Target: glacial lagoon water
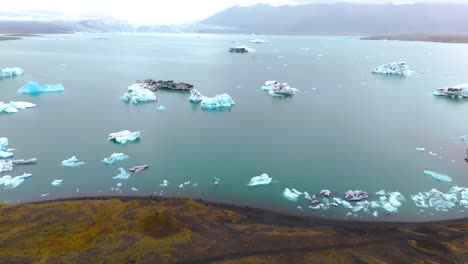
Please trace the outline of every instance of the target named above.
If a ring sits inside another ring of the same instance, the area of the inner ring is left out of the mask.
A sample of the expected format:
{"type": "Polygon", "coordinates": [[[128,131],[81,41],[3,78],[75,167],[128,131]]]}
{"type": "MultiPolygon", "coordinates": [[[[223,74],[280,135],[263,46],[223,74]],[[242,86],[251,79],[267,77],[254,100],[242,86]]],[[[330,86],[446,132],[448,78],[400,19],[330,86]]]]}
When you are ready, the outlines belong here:
{"type": "Polygon", "coordinates": [[[315,193],[328,188],[340,198],[348,190],[363,190],[372,194],[382,189],[401,192],[406,198],[398,213],[387,215],[380,209],[378,219],[359,211],[354,219],[420,221],[468,216],[459,205],[454,211],[442,212],[426,209],[422,213],[409,196],[435,188],[444,192],[455,185],[468,187],[467,165],[465,161],[467,144],[457,138],[468,133],[468,101],[434,97],[431,92],[439,87],[468,82],[468,45],[387,41],[365,41],[352,37],[297,37],[263,36],[272,42],[266,45],[248,43],[249,35],[107,35],[108,39],[95,40],[92,35],[81,34],[29,38],[18,41],[0,42],[0,68],[20,66],[25,70],[25,75],[17,78],[0,80],[0,101],[26,101],[38,104],[36,108],[26,109],[14,114],[0,114],[0,137],[7,137],[18,158],[39,158],[37,165],[17,166],[14,172],[0,174],[16,176],[31,172],[33,176],[16,189],[0,189],[0,201],[13,203],[71,197],[119,195],[144,196],[155,195],[191,197],[214,201],[265,208],[283,212],[343,219],[349,210],[332,208],[326,211],[309,209],[305,198],[293,203],[281,195],[285,187],[315,193]],[[237,104],[229,111],[204,111],[188,101],[189,93],[158,91],[158,102],[135,106],[122,103],[119,98],[135,80],[148,78],[191,82],[206,96],[229,93],[237,104]],[[417,74],[408,78],[374,75],[369,72],[378,65],[404,59],[417,74]],[[290,99],[272,98],[259,88],[267,80],[279,80],[301,90],[290,99]],[[17,89],[30,81],[46,84],[63,84],[66,91],[35,96],[17,94],[17,89]],[[141,132],[141,141],[123,146],[107,141],[107,134],[126,129],[141,132]],[[124,180],[114,180],[120,166],[126,168],[149,163],[150,169],[124,180]],[[244,43],[258,51],[247,54],[231,54],[227,52],[233,41],[244,43]],[[101,161],[115,152],[123,152],[130,158],[114,166],[105,166],[101,161]],[[270,185],[247,187],[251,178],[266,173],[274,179],[270,185]],[[439,182],[423,174],[425,170],[446,174],[454,180],[450,183],[439,182]],[[74,156],[87,164],[74,168],[61,167],[61,161],[74,156]],[[50,185],[55,179],[64,179],[60,186],[50,185]],[[112,190],[120,181],[122,193],[112,190]],[[161,104],[168,108],[165,112],[156,111],[161,104]],[[167,187],[159,186],[165,179],[169,182],[167,187]],[[425,147],[425,152],[417,152],[416,147],[425,147]],[[428,155],[429,150],[439,155],[428,155]],[[216,176],[220,184],[214,184],[216,176]]]}

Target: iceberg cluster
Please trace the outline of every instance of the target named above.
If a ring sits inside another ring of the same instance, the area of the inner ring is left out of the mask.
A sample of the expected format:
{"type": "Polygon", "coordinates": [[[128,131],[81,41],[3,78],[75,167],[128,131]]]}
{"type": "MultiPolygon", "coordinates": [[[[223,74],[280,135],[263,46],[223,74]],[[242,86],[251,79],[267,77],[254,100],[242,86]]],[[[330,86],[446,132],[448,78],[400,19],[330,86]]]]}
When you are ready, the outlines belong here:
{"type": "Polygon", "coordinates": [[[105,158],[101,161],[107,165],[112,165],[120,161],[122,161],[128,159],[128,156],[123,153],[113,153],[110,157],[106,158],[105,158]]]}
{"type": "Polygon", "coordinates": [[[114,141],[121,144],[125,144],[131,141],[136,141],[140,136],[140,131],[132,132],[128,130],[108,134],[108,140],[113,141],[114,141]]]}
{"type": "Polygon", "coordinates": [[[12,189],[17,187],[23,183],[24,181],[32,176],[32,174],[26,174],[26,173],[20,176],[12,177],[8,175],[6,175],[2,177],[0,177],[0,186],[3,185],[5,189],[12,189]]]}
{"type": "Polygon", "coordinates": [[[249,186],[267,185],[271,183],[272,182],[272,178],[269,177],[268,174],[264,173],[262,175],[253,177],[250,181],[248,185],[249,186]]]}
{"type": "Polygon", "coordinates": [[[32,82],[28,82],[27,84],[20,88],[19,87],[18,93],[23,94],[36,94],[54,92],[60,92],[64,91],[64,88],[62,84],[50,85],[38,85],[38,83],[32,82]]]}
{"type": "Polygon", "coordinates": [[[1,112],[10,113],[16,113],[23,109],[29,108],[36,107],[36,105],[32,103],[26,102],[22,102],[20,101],[16,102],[12,101],[8,104],[1,102],[0,103],[0,114],[1,112]]]}
{"type": "Polygon", "coordinates": [[[128,92],[124,94],[121,98],[122,101],[126,103],[140,104],[143,103],[157,100],[156,94],[153,92],[149,90],[144,88],[142,84],[137,83],[128,87],[128,92]]]}
{"type": "Polygon", "coordinates": [[[451,182],[452,180],[453,179],[449,176],[435,172],[431,171],[424,171],[424,174],[430,176],[436,180],[438,181],[445,182],[451,182]]]}
{"type": "Polygon", "coordinates": [[[5,78],[9,78],[23,75],[24,73],[23,69],[22,69],[18,67],[13,67],[15,68],[6,68],[1,70],[0,73],[0,79],[5,78]]]}
{"type": "Polygon", "coordinates": [[[268,94],[272,96],[291,96],[297,93],[299,90],[295,88],[290,87],[287,83],[282,83],[272,80],[274,81],[266,81],[264,85],[260,88],[264,91],[268,91],[268,94]]]}
{"type": "Polygon", "coordinates": [[[77,167],[85,164],[85,162],[82,162],[77,159],[76,156],[74,156],[66,160],[63,160],[61,164],[61,165],[65,167],[77,167]]]}
{"type": "Polygon", "coordinates": [[[210,97],[203,97],[201,103],[201,108],[207,110],[213,110],[232,107],[235,103],[231,97],[228,94],[224,93],[226,94],[217,95],[214,97],[208,98],[210,97]]]}
{"type": "Polygon", "coordinates": [[[394,63],[390,63],[382,65],[376,68],[371,73],[378,74],[396,75],[405,76],[409,76],[414,74],[414,71],[411,71],[406,63],[407,62],[392,62],[394,63]]]}
{"type": "Polygon", "coordinates": [[[462,207],[468,208],[468,188],[455,186],[450,189],[448,193],[444,193],[437,190],[433,189],[427,192],[424,192],[413,195],[411,197],[417,207],[424,208],[433,208],[437,211],[447,212],[448,211],[454,210],[457,205],[464,206],[462,207]]]}
{"type": "Polygon", "coordinates": [[[8,139],[6,138],[0,138],[0,159],[8,158],[13,156],[14,155],[8,147],[8,139]]]}
{"type": "Polygon", "coordinates": [[[124,180],[129,178],[130,176],[130,175],[125,169],[121,168],[117,169],[119,170],[119,174],[113,177],[113,179],[120,179],[124,180]]]}

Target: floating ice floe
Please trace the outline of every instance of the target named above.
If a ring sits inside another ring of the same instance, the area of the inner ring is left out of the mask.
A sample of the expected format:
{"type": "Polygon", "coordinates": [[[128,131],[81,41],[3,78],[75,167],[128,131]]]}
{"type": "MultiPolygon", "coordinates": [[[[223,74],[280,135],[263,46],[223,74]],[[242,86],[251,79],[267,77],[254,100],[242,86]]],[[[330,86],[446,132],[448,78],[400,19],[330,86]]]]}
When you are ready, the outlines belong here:
{"type": "Polygon", "coordinates": [[[164,106],[162,105],[156,108],[156,109],[161,112],[165,111],[167,108],[164,106]]]}
{"type": "Polygon", "coordinates": [[[202,94],[197,90],[196,89],[192,89],[191,91],[190,89],[191,96],[190,94],[189,100],[190,102],[197,103],[201,102],[203,98],[202,94]]]}
{"type": "Polygon", "coordinates": [[[331,191],[329,190],[321,190],[319,193],[319,195],[325,195],[323,196],[329,197],[331,195],[331,191]]]}
{"type": "Polygon", "coordinates": [[[433,156],[437,156],[438,154],[439,153],[435,153],[431,151],[429,151],[429,155],[433,156]]]}
{"type": "Polygon", "coordinates": [[[58,179],[54,180],[51,184],[53,186],[57,187],[62,185],[63,181],[63,179],[58,179]]]}
{"type": "Polygon", "coordinates": [[[162,187],[167,187],[169,184],[170,183],[166,180],[162,180],[164,181],[159,185],[162,187]]]}
{"type": "Polygon", "coordinates": [[[406,63],[407,62],[392,62],[394,63],[390,63],[382,65],[376,68],[371,73],[378,74],[396,75],[405,76],[409,76],[414,74],[414,71],[411,71],[406,63]]]}
{"type": "Polygon", "coordinates": [[[120,161],[122,161],[128,159],[128,156],[123,153],[113,153],[110,157],[106,158],[105,158],[101,161],[107,165],[112,165],[120,161]]]}
{"type": "Polygon", "coordinates": [[[0,160],[0,173],[4,172],[8,172],[13,170],[14,169],[14,165],[12,160],[0,160]]]}
{"type": "Polygon", "coordinates": [[[214,181],[213,184],[215,185],[219,185],[220,183],[220,179],[218,177],[214,177],[214,181]]]}
{"type": "Polygon", "coordinates": [[[77,167],[85,164],[85,162],[82,162],[77,159],[76,156],[72,156],[71,158],[62,161],[61,165],[65,167],[77,167]]]}
{"type": "Polygon", "coordinates": [[[12,160],[13,164],[16,165],[27,165],[36,164],[37,162],[37,158],[32,158],[30,159],[22,159],[12,160]]]}
{"type": "Polygon", "coordinates": [[[421,152],[425,152],[425,148],[419,147],[415,149],[417,150],[415,151],[421,152]]]}
{"type": "Polygon", "coordinates": [[[460,85],[456,85],[449,87],[440,88],[433,92],[434,97],[435,96],[443,96],[457,98],[468,98],[468,84],[458,84],[460,85]]]}
{"type": "Polygon", "coordinates": [[[12,177],[8,175],[6,175],[0,178],[0,186],[3,185],[5,189],[12,189],[17,187],[23,183],[24,181],[32,176],[32,174],[28,174],[24,173],[24,174],[20,176],[12,177]]]}
{"type": "Polygon", "coordinates": [[[369,197],[367,192],[362,191],[358,190],[354,191],[350,190],[345,193],[345,199],[349,201],[358,201],[366,199],[369,197]]]}
{"type": "Polygon", "coordinates": [[[266,40],[260,39],[250,39],[249,42],[257,44],[269,44],[270,42],[266,40]]]}
{"type": "Polygon", "coordinates": [[[268,91],[268,94],[272,96],[291,96],[297,93],[299,90],[295,88],[290,87],[287,83],[282,83],[272,80],[274,81],[266,81],[264,85],[260,88],[264,91],[268,91]]]}
{"type": "Polygon", "coordinates": [[[132,191],[137,192],[139,190],[137,188],[133,187],[131,189],[132,191]]]}
{"type": "Polygon", "coordinates": [[[50,195],[50,193],[44,193],[46,194],[41,194],[40,197],[45,197],[50,195]]]}
{"type": "Polygon", "coordinates": [[[62,84],[50,85],[39,85],[38,83],[32,82],[28,82],[27,84],[20,88],[19,87],[18,93],[23,94],[36,94],[45,93],[56,92],[60,92],[64,91],[64,88],[62,84]]]}
{"type": "Polygon", "coordinates": [[[294,201],[294,202],[298,200],[299,196],[304,194],[294,189],[285,188],[284,192],[283,193],[283,197],[287,199],[287,200],[294,201]]]}
{"type": "Polygon", "coordinates": [[[22,102],[20,101],[16,102],[12,101],[8,104],[1,102],[0,103],[0,114],[1,112],[10,113],[16,113],[23,109],[29,108],[36,107],[36,105],[32,103],[26,102],[22,102]]]}
{"type": "Polygon", "coordinates": [[[0,79],[4,78],[8,78],[20,76],[24,74],[24,70],[18,67],[15,67],[11,68],[7,68],[0,70],[0,79]]]}
{"type": "Polygon", "coordinates": [[[113,177],[113,179],[120,179],[124,180],[129,178],[130,176],[130,175],[125,169],[121,168],[118,169],[119,173],[119,174],[113,177]]]}
{"type": "Polygon", "coordinates": [[[430,176],[436,180],[443,182],[451,182],[452,180],[453,179],[449,176],[435,172],[431,171],[424,171],[424,174],[430,176]]]}
{"type": "Polygon", "coordinates": [[[248,186],[269,185],[272,181],[272,178],[269,177],[268,174],[264,173],[262,175],[253,177],[249,183],[248,186]]]}
{"type": "Polygon", "coordinates": [[[468,208],[468,188],[455,186],[450,189],[448,193],[444,193],[437,190],[433,189],[428,192],[424,192],[416,194],[411,196],[416,206],[422,208],[433,208],[437,211],[447,212],[448,211],[454,210],[457,205],[468,208]]]}
{"type": "Polygon", "coordinates": [[[231,97],[228,94],[224,93],[226,94],[217,95],[214,97],[203,97],[201,101],[201,108],[207,110],[213,110],[232,107],[235,103],[231,97]]]}
{"type": "Polygon", "coordinates": [[[11,157],[14,155],[8,147],[8,139],[6,138],[0,138],[0,159],[3,159],[11,157]]]}
{"type": "Polygon", "coordinates": [[[134,173],[138,173],[143,171],[149,168],[149,165],[138,165],[140,166],[135,166],[129,169],[129,171],[130,171],[134,173]]]}
{"type": "Polygon", "coordinates": [[[153,92],[149,90],[144,88],[142,84],[137,83],[128,87],[128,92],[124,94],[121,98],[122,101],[126,103],[140,104],[143,103],[157,100],[156,94],[153,92]]]}
{"type": "Polygon", "coordinates": [[[121,144],[125,144],[131,141],[136,141],[140,136],[140,131],[132,132],[128,130],[123,130],[125,131],[122,131],[114,133],[110,133],[108,136],[108,140],[113,141],[114,141],[121,144]]]}

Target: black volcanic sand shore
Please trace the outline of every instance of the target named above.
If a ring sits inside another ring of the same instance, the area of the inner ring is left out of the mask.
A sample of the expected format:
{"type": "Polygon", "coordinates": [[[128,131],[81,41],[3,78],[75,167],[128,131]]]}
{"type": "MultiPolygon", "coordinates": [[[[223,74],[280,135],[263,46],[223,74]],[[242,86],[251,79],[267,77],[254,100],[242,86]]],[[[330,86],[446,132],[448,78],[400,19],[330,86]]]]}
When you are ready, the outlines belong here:
{"type": "Polygon", "coordinates": [[[0,263],[286,263],[466,263],[468,259],[468,219],[426,223],[353,222],[289,216],[263,210],[204,202],[195,200],[174,198],[109,197],[64,200],[16,205],[0,205],[0,263]]]}
{"type": "Polygon", "coordinates": [[[438,35],[434,34],[406,34],[404,35],[397,35],[377,36],[373,36],[361,38],[363,40],[390,40],[411,41],[433,42],[446,43],[468,43],[468,35],[443,34],[438,35]]]}

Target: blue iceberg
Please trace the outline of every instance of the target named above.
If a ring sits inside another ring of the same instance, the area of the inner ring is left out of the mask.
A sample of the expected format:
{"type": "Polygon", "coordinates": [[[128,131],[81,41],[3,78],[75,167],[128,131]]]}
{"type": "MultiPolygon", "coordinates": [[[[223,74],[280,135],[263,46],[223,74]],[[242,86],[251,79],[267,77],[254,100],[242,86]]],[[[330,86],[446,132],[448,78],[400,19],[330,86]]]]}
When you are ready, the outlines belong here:
{"type": "Polygon", "coordinates": [[[85,164],[85,162],[79,162],[75,155],[69,159],[65,160],[62,161],[61,165],[65,167],[77,167],[85,164]]]}
{"type": "Polygon", "coordinates": [[[466,207],[468,204],[468,188],[463,188],[456,186],[450,189],[449,193],[444,193],[437,190],[433,189],[428,192],[424,192],[416,194],[411,196],[414,202],[417,207],[426,208],[433,208],[437,211],[447,212],[448,211],[454,210],[457,205],[464,206],[466,207]]]}
{"type": "Polygon", "coordinates": [[[64,91],[64,87],[60,84],[52,85],[38,85],[38,83],[32,82],[28,82],[27,84],[22,87],[18,90],[18,93],[23,94],[36,94],[54,92],[60,92],[64,91]]]}
{"type": "Polygon", "coordinates": [[[449,176],[435,172],[431,171],[424,171],[424,174],[430,176],[436,180],[443,182],[451,182],[452,180],[453,179],[449,176]]]}
{"type": "Polygon", "coordinates": [[[13,156],[14,155],[8,148],[8,139],[6,138],[0,138],[0,159],[8,158],[13,156]]]}
{"type": "Polygon", "coordinates": [[[382,65],[373,70],[372,73],[377,74],[397,75],[404,76],[409,76],[414,74],[414,71],[411,71],[406,63],[407,62],[392,62],[394,63],[390,63],[382,65]]]}
{"type": "Polygon", "coordinates": [[[113,177],[113,179],[119,179],[124,180],[129,178],[130,176],[130,175],[125,169],[121,168],[117,169],[119,170],[119,174],[113,177]]]}
{"type": "Polygon", "coordinates": [[[131,141],[136,141],[140,136],[140,131],[132,132],[128,130],[123,130],[125,131],[122,131],[114,133],[110,133],[108,136],[108,140],[113,141],[114,141],[121,144],[125,144],[131,141]]]}
{"type": "Polygon", "coordinates": [[[36,107],[36,105],[28,102],[22,102],[20,101],[16,102],[12,101],[8,104],[6,104],[2,102],[0,102],[0,114],[1,112],[8,113],[16,113],[23,109],[29,108],[36,107]]]}
{"type": "Polygon", "coordinates": [[[232,107],[235,103],[229,95],[225,93],[226,94],[216,95],[217,96],[211,98],[207,97],[203,97],[201,103],[201,108],[207,110],[213,110],[232,107]]]}
{"type": "Polygon", "coordinates": [[[124,94],[121,98],[122,101],[126,103],[140,104],[143,103],[157,100],[155,93],[147,89],[143,88],[142,84],[140,84],[136,83],[128,87],[128,92],[124,94]]]}
{"type": "Polygon", "coordinates": [[[3,185],[5,189],[12,189],[17,187],[23,183],[24,181],[32,176],[32,174],[26,174],[26,173],[20,176],[12,177],[8,175],[4,176],[0,178],[0,186],[3,185]]]}
{"type": "Polygon", "coordinates": [[[272,178],[269,177],[268,174],[264,173],[262,175],[253,177],[249,183],[248,186],[269,185],[272,181],[272,178]]]}
{"type": "Polygon", "coordinates": [[[105,158],[101,161],[107,165],[112,165],[120,161],[122,161],[128,159],[128,156],[123,153],[113,153],[110,157],[106,158],[105,158]]]}
{"type": "Polygon", "coordinates": [[[13,67],[15,68],[6,68],[1,70],[0,73],[0,79],[5,78],[9,78],[23,75],[24,73],[23,69],[22,69],[18,67],[13,67]]]}
{"type": "Polygon", "coordinates": [[[195,89],[191,89],[193,90],[190,90],[191,96],[190,94],[189,101],[195,103],[200,103],[202,101],[203,97],[201,93],[195,89]]]}

